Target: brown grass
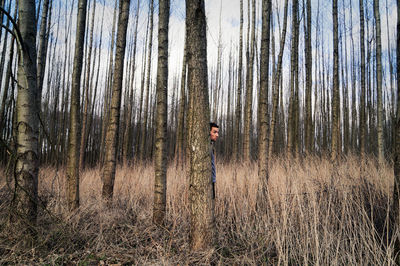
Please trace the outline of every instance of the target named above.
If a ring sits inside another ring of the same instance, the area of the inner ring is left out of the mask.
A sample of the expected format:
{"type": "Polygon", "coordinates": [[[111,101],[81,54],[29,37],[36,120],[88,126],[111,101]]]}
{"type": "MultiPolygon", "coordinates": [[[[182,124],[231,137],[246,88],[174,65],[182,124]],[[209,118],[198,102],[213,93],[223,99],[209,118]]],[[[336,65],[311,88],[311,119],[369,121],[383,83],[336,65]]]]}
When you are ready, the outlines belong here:
{"type": "Polygon", "coordinates": [[[258,180],[256,164],[217,164],[216,243],[214,248],[200,253],[191,252],[188,245],[189,225],[186,170],[172,166],[168,169],[167,224],[163,230],[151,224],[153,181],[153,167],[149,165],[138,165],[131,167],[119,167],[116,175],[113,206],[108,209],[100,197],[102,185],[99,168],[85,171],[81,177],[80,192],[81,208],[70,215],[65,208],[65,173],[48,167],[40,170],[39,194],[45,208],[40,208],[36,238],[29,248],[22,244],[24,240],[19,231],[7,222],[7,212],[11,194],[2,180],[0,184],[0,264],[47,264],[56,265],[79,262],[83,265],[120,263],[144,265],[213,264],[241,265],[245,264],[256,265],[264,264],[283,265],[393,265],[393,245],[388,238],[387,215],[392,187],[393,173],[390,165],[378,168],[372,159],[365,166],[363,172],[357,158],[351,156],[335,167],[327,160],[312,157],[305,160],[288,160],[280,158],[271,162],[267,211],[262,213],[256,211],[256,195],[258,180]]]}

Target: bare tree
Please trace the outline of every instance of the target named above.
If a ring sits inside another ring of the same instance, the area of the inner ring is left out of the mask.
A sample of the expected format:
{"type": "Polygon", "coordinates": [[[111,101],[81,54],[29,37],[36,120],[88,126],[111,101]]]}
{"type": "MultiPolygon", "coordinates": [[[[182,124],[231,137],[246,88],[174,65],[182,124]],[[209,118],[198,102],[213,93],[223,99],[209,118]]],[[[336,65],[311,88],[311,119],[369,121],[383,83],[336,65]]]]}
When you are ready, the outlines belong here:
{"type": "Polygon", "coordinates": [[[261,196],[266,196],[268,177],[269,179],[268,168],[268,118],[267,110],[268,108],[268,101],[267,94],[269,86],[268,84],[269,80],[269,57],[270,35],[271,4],[271,0],[262,0],[262,25],[261,48],[260,78],[259,107],[259,113],[260,129],[258,143],[258,171],[261,196]]]}
{"type": "Polygon", "coordinates": [[[117,32],[116,49],[113,84],[112,87],[112,93],[110,117],[106,134],[106,142],[105,165],[103,171],[103,185],[102,194],[104,198],[110,201],[112,200],[115,175],[117,149],[118,145],[119,133],[120,115],[122,91],[123,72],[126,42],[126,36],[129,17],[130,0],[120,0],[119,5],[118,28],[117,32]]]}
{"type": "Polygon", "coordinates": [[[365,83],[366,79],[365,74],[365,53],[364,20],[364,9],[363,0],[359,0],[360,26],[360,50],[361,64],[360,62],[361,74],[360,81],[361,85],[360,104],[360,137],[359,135],[360,143],[360,151],[361,159],[365,158],[366,130],[366,122],[365,99],[365,83]]]}
{"type": "MultiPolygon", "coordinates": [[[[397,106],[395,138],[395,142],[394,157],[393,156],[394,164],[394,185],[393,194],[392,215],[392,219],[393,225],[392,232],[395,232],[395,228],[400,228],[400,218],[399,216],[400,212],[399,210],[400,206],[399,202],[400,198],[400,107],[400,99],[398,96],[397,101],[397,106]]],[[[400,76],[400,25],[400,0],[397,0],[397,44],[396,48],[397,54],[396,59],[397,75],[400,76]]],[[[397,235],[397,239],[395,241],[395,247],[394,254],[398,254],[400,247],[400,241],[397,235]]],[[[397,94],[400,95],[400,80],[397,78],[397,94]]]]}
{"type": "Polygon", "coordinates": [[[70,113],[70,121],[68,147],[67,174],[67,180],[68,184],[67,187],[68,209],[75,209],[79,207],[79,166],[80,136],[81,132],[80,123],[80,86],[83,58],[83,48],[85,36],[86,13],[87,7],[87,0],[79,0],[78,3],[77,26],[74,59],[74,65],[72,77],[71,102],[70,113]]]}
{"type": "Polygon", "coordinates": [[[381,32],[381,28],[379,6],[379,0],[374,0],[373,4],[374,4],[375,31],[376,39],[376,71],[377,93],[377,131],[378,153],[378,158],[380,162],[384,162],[384,155],[383,122],[383,114],[382,91],[382,55],[381,32]]]}
{"type": "Polygon", "coordinates": [[[285,0],[284,13],[283,21],[283,25],[280,42],[280,48],[278,56],[278,61],[275,74],[274,79],[272,86],[273,86],[272,99],[273,105],[272,103],[271,121],[269,137],[269,146],[268,144],[269,149],[268,153],[270,158],[272,155],[273,147],[275,136],[275,127],[278,114],[279,89],[279,84],[281,79],[283,55],[285,44],[286,35],[288,7],[288,0],[285,0]]]}
{"type": "Polygon", "coordinates": [[[313,146],[313,137],[314,133],[312,127],[312,109],[311,105],[312,83],[312,56],[311,33],[311,15],[312,17],[311,8],[311,0],[307,0],[306,17],[306,21],[304,22],[305,28],[305,51],[306,83],[306,108],[305,123],[305,150],[308,152],[312,152],[313,146]]]}
{"type": "MultiPolygon", "coordinates": [[[[12,206],[17,217],[21,218],[26,221],[28,225],[32,225],[36,223],[37,211],[38,189],[38,164],[39,154],[38,141],[39,121],[38,116],[39,108],[37,98],[37,86],[36,82],[37,74],[36,36],[35,9],[35,0],[21,0],[19,3],[19,24],[18,39],[20,46],[17,77],[18,81],[18,92],[16,106],[17,117],[16,124],[16,132],[17,142],[14,191],[14,198],[12,206]]],[[[14,21],[14,27],[16,26],[14,21]]]]}
{"type": "Polygon", "coordinates": [[[339,90],[339,58],[338,51],[339,53],[338,44],[338,9],[337,0],[333,0],[332,4],[333,24],[333,92],[332,115],[332,125],[331,156],[331,160],[334,161],[336,160],[339,154],[340,124],[340,112],[339,105],[340,107],[339,90]]]}
{"type": "Polygon", "coordinates": [[[211,160],[209,149],[209,125],[210,113],[208,97],[207,57],[206,26],[204,0],[186,0],[186,21],[188,72],[188,84],[191,98],[190,103],[191,104],[190,111],[192,112],[190,130],[191,128],[189,148],[190,146],[190,176],[189,195],[190,217],[190,245],[193,250],[200,250],[209,248],[212,244],[214,237],[214,203],[212,199],[211,160]]]}
{"type": "Polygon", "coordinates": [[[156,116],[155,120],[156,124],[155,147],[155,184],[154,197],[153,218],[153,222],[157,224],[163,224],[164,222],[166,209],[166,195],[167,163],[167,151],[166,147],[167,141],[167,106],[168,84],[168,30],[170,6],[169,0],[160,0],[159,5],[158,54],[157,83],[156,93],[157,97],[156,116]]]}
{"type": "Polygon", "coordinates": [[[240,0],[240,30],[239,49],[238,53],[239,53],[238,78],[238,82],[236,102],[235,119],[235,133],[233,147],[233,153],[235,157],[236,155],[236,159],[239,159],[241,153],[240,150],[240,143],[241,143],[240,139],[241,117],[242,104],[241,100],[242,96],[242,80],[243,72],[242,68],[243,62],[243,0],[240,0]]]}
{"type": "MultiPolygon", "coordinates": [[[[252,28],[251,32],[250,53],[247,68],[246,95],[245,106],[244,129],[244,133],[243,152],[245,161],[248,161],[252,158],[250,157],[251,151],[251,139],[252,117],[253,110],[252,106],[253,96],[253,77],[254,73],[253,71],[254,67],[255,43],[255,15],[256,13],[255,0],[253,0],[252,9],[252,28]]],[[[250,13],[250,10],[247,11],[250,13]]]]}

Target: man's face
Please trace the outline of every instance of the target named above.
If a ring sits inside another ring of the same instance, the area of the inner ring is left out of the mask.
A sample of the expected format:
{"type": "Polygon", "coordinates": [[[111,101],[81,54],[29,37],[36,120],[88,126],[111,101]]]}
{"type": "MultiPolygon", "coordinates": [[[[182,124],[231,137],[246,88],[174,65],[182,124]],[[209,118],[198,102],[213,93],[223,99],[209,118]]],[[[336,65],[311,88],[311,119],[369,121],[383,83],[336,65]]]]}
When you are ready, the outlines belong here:
{"type": "Polygon", "coordinates": [[[219,136],[219,128],[213,127],[212,126],[210,133],[210,137],[211,141],[215,141],[213,142],[217,141],[217,140],[219,136]]]}

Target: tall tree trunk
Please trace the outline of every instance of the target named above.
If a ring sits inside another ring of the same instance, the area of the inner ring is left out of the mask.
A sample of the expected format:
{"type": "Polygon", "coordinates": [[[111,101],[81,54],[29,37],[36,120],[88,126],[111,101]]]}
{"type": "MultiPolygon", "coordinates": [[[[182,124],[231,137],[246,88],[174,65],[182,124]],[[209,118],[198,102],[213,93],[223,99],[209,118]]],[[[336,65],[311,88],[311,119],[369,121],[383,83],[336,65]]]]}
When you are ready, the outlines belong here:
{"type": "Polygon", "coordinates": [[[190,217],[190,246],[192,250],[203,250],[211,247],[214,239],[214,203],[212,197],[211,162],[211,157],[209,151],[209,129],[210,113],[208,96],[207,57],[207,53],[205,9],[203,0],[186,0],[186,23],[188,68],[188,84],[192,100],[190,109],[192,113],[191,123],[190,152],[190,176],[189,195],[190,217]]]}
{"type": "Polygon", "coordinates": [[[106,132],[108,127],[109,117],[109,109],[111,94],[113,78],[113,73],[112,71],[114,63],[114,57],[115,35],[115,28],[117,16],[117,9],[118,1],[115,1],[114,11],[113,16],[112,30],[111,37],[111,47],[109,51],[109,63],[107,72],[108,74],[106,80],[106,86],[104,95],[103,106],[103,110],[102,127],[100,145],[100,162],[103,163],[105,155],[105,144],[106,132]]]}
{"type": "Polygon", "coordinates": [[[272,103],[271,121],[269,137],[269,146],[268,157],[271,158],[274,145],[275,135],[275,128],[277,117],[278,110],[279,92],[279,85],[281,77],[282,70],[283,54],[285,45],[286,33],[287,24],[288,4],[288,0],[285,0],[283,23],[282,32],[280,42],[280,51],[279,49],[277,68],[272,86],[273,86],[272,100],[273,104],[272,103]]]}
{"type": "Polygon", "coordinates": [[[366,122],[365,99],[365,83],[366,79],[365,74],[365,51],[364,28],[364,9],[363,0],[359,0],[360,20],[360,39],[361,61],[360,65],[361,71],[361,76],[360,81],[361,85],[360,106],[360,121],[359,125],[360,129],[360,154],[362,161],[365,157],[366,135],[366,122]]]}
{"type": "Polygon", "coordinates": [[[134,82],[136,66],[136,62],[137,40],[138,24],[139,14],[139,10],[140,4],[139,0],[137,2],[137,7],[135,17],[134,43],[133,46],[133,54],[131,60],[132,65],[131,66],[131,78],[129,86],[130,88],[129,98],[128,111],[127,109],[128,114],[126,120],[126,126],[124,134],[124,144],[123,153],[124,151],[123,158],[124,162],[126,162],[130,160],[131,156],[131,152],[129,152],[133,149],[130,147],[131,142],[130,141],[132,137],[131,134],[132,129],[131,124],[133,108],[135,106],[133,103],[133,94],[134,82]]]}
{"type": "Polygon", "coordinates": [[[305,56],[306,78],[306,105],[305,128],[305,148],[306,152],[312,152],[313,148],[313,138],[314,134],[312,126],[312,108],[311,104],[312,84],[312,56],[311,33],[311,18],[312,14],[311,9],[311,0],[307,0],[307,6],[306,10],[307,12],[305,24],[306,25],[305,38],[305,56]]]}
{"type": "Polygon", "coordinates": [[[338,9],[337,0],[333,0],[332,4],[333,24],[333,92],[332,115],[332,124],[331,157],[331,161],[336,161],[339,154],[340,128],[340,112],[339,105],[340,107],[339,90],[339,58],[338,51],[339,53],[338,44],[338,9]]]}
{"type": "Polygon", "coordinates": [[[144,98],[144,111],[143,116],[142,133],[141,135],[142,137],[140,145],[140,149],[142,153],[142,159],[146,158],[148,154],[146,145],[147,143],[147,129],[148,125],[149,109],[149,97],[151,81],[151,60],[152,52],[153,30],[153,26],[154,0],[150,0],[150,32],[147,63],[147,70],[146,91],[146,95],[144,98]]]}
{"type": "Polygon", "coordinates": [[[129,14],[130,0],[120,0],[119,5],[118,28],[117,32],[116,49],[113,84],[112,85],[112,93],[110,117],[106,134],[106,143],[105,164],[103,172],[103,182],[102,197],[110,201],[112,200],[115,176],[116,160],[119,135],[119,129],[121,102],[122,88],[123,74],[126,40],[127,27],[129,18],[129,14]]]}
{"type": "Polygon", "coordinates": [[[253,72],[254,67],[255,41],[255,13],[256,15],[255,8],[256,10],[255,4],[255,0],[253,0],[252,9],[252,26],[251,35],[250,50],[250,54],[248,62],[247,77],[247,83],[245,107],[244,130],[244,148],[243,146],[244,160],[249,162],[251,159],[251,148],[252,116],[253,110],[252,106],[253,96],[253,82],[254,70],[253,72]]]}
{"type": "Polygon", "coordinates": [[[381,28],[379,6],[379,0],[374,0],[374,13],[375,23],[376,45],[376,71],[377,93],[377,131],[378,153],[378,160],[382,163],[384,160],[384,150],[383,127],[383,114],[382,91],[382,59],[381,28]]]}
{"type": "Polygon", "coordinates": [[[49,0],[44,0],[43,4],[42,17],[39,34],[39,44],[37,64],[37,75],[38,103],[39,109],[41,105],[42,87],[44,76],[46,63],[46,59],[48,43],[48,38],[50,29],[48,27],[49,25],[47,23],[49,7],[49,0]]]}
{"type": "Polygon", "coordinates": [[[187,69],[186,71],[187,63],[187,57],[186,53],[187,49],[187,43],[186,36],[185,34],[184,46],[183,59],[182,68],[180,90],[179,110],[178,119],[177,134],[176,151],[175,149],[176,154],[177,164],[183,164],[184,162],[184,140],[185,120],[186,98],[185,92],[186,84],[186,77],[187,69]]]}
{"type": "Polygon", "coordinates": [[[242,82],[243,72],[242,68],[243,62],[243,0],[240,0],[240,26],[239,49],[239,53],[238,78],[238,82],[236,102],[235,119],[235,133],[233,150],[233,154],[236,159],[240,159],[241,155],[241,143],[240,138],[241,120],[242,100],[241,102],[242,94],[242,82]]]}
{"type": "MultiPolygon", "coordinates": [[[[397,107],[395,136],[395,140],[394,157],[393,156],[394,164],[394,185],[393,194],[392,215],[392,219],[393,225],[392,232],[396,232],[400,227],[400,210],[399,212],[400,204],[400,148],[400,98],[397,96],[397,107]]],[[[397,34],[396,57],[397,77],[400,77],[400,0],[397,0],[397,34]]],[[[395,240],[394,253],[398,256],[400,249],[400,241],[397,235],[397,239],[395,240]]],[[[400,79],[397,79],[397,95],[400,95],[400,79]]],[[[399,260],[397,257],[397,262],[399,260]]]]}
{"type": "Polygon", "coordinates": [[[166,195],[167,163],[167,113],[168,79],[168,36],[170,5],[169,0],[160,0],[159,5],[158,54],[157,83],[156,93],[157,97],[156,116],[155,120],[156,124],[155,147],[155,180],[154,195],[153,222],[156,224],[163,224],[164,222],[166,209],[166,195]]]}
{"type": "Polygon", "coordinates": [[[82,120],[82,132],[80,140],[79,165],[79,169],[84,169],[84,161],[86,148],[87,138],[86,139],[88,128],[87,129],[88,119],[88,113],[90,102],[91,94],[89,93],[90,83],[91,78],[90,77],[91,72],[92,68],[91,59],[92,55],[93,37],[94,26],[94,22],[96,7],[96,1],[94,0],[93,3],[93,7],[90,30],[89,44],[87,56],[87,61],[86,67],[87,67],[84,90],[86,91],[85,95],[84,108],[82,120]]]}
{"type": "Polygon", "coordinates": [[[357,130],[357,120],[358,114],[357,116],[356,99],[356,63],[356,59],[354,53],[355,49],[354,45],[353,28],[353,20],[352,5],[350,5],[350,26],[351,48],[351,59],[352,63],[351,70],[352,74],[351,75],[351,87],[352,85],[351,92],[352,90],[351,96],[352,100],[351,115],[351,147],[353,152],[357,151],[357,138],[356,134],[357,130]]]}
{"type": "Polygon", "coordinates": [[[260,196],[261,196],[259,203],[266,201],[266,197],[267,185],[269,176],[268,171],[268,116],[267,112],[268,106],[268,98],[267,94],[269,87],[269,57],[270,35],[271,4],[271,0],[262,0],[262,26],[261,47],[260,77],[259,109],[259,115],[260,127],[258,143],[258,165],[259,187],[260,196]]]}
{"type": "Polygon", "coordinates": [[[296,92],[298,80],[298,47],[299,31],[298,8],[298,0],[293,0],[292,5],[292,28],[293,30],[291,48],[291,61],[290,94],[289,111],[288,124],[288,128],[287,155],[294,154],[296,147],[296,137],[297,133],[296,122],[296,92]]]}
{"type": "Polygon", "coordinates": [[[17,119],[17,129],[16,133],[17,137],[17,159],[15,168],[14,199],[12,207],[16,217],[21,218],[30,226],[35,224],[37,215],[38,185],[38,162],[39,156],[38,139],[39,123],[38,114],[39,108],[37,104],[37,86],[36,82],[37,74],[36,62],[37,58],[36,51],[36,46],[35,0],[21,0],[19,3],[19,18],[20,42],[21,46],[19,51],[18,70],[17,76],[18,82],[18,92],[16,105],[17,119]]]}
{"type": "Polygon", "coordinates": [[[74,62],[72,78],[71,100],[70,113],[70,123],[69,132],[68,149],[67,172],[67,181],[68,183],[67,188],[68,208],[71,210],[75,209],[79,207],[79,166],[80,136],[81,132],[80,123],[80,86],[83,58],[83,50],[85,35],[86,14],[87,6],[87,0],[79,0],[78,3],[77,26],[74,58],[74,62]]]}

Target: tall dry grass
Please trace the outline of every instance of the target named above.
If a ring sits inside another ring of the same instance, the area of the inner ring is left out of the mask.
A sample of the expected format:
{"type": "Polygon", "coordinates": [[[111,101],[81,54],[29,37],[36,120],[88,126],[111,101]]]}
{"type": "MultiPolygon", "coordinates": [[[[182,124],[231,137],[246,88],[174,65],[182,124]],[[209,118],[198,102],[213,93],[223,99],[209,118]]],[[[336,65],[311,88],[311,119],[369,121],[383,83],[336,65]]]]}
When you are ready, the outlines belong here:
{"type": "Polygon", "coordinates": [[[115,181],[114,200],[112,207],[108,208],[101,198],[100,168],[84,171],[81,176],[80,191],[81,208],[72,214],[65,209],[65,173],[49,167],[40,169],[39,195],[44,208],[40,208],[35,242],[29,247],[24,243],[20,228],[15,228],[7,221],[7,209],[12,195],[2,180],[0,186],[0,263],[48,264],[57,265],[68,263],[97,264],[121,263],[145,265],[219,264],[254,265],[266,264],[282,265],[393,265],[393,245],[388,238],[388,211],[391,196],[393,175],[391,166],[387,165],[380,168],[371,160],[362,168],[356,157],[350,157],[337,165],[333,165],[326,159],[311,157],[305,160],[274,159],[270,165],[270,175],[266,210],[261,213],[256,207],[256,194],[258,181],[256,164],[217,164],[216,233],[215,248],[199,253],[191,252],[188,245],[189,219],[186,170],[172,166],[168,170],[167,193],[167,220],[165,228],[158,228],[151,223],[153,192],[153,167],[149,165],[138,165],[118,168],[115,181]]]}

